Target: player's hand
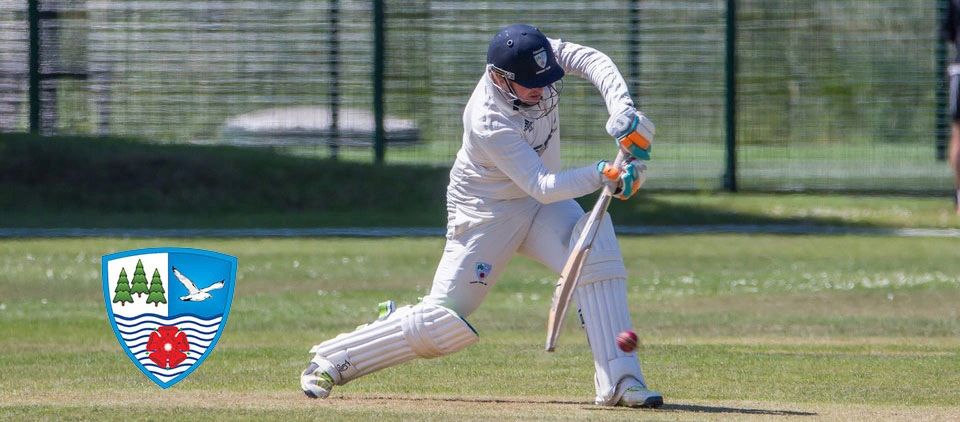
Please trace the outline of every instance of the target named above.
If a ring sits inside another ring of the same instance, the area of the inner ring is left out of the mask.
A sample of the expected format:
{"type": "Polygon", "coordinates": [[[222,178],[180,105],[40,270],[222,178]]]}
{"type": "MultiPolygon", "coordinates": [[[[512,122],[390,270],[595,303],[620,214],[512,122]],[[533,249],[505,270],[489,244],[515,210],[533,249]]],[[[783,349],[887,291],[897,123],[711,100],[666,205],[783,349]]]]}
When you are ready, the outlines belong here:
{"type": "Polygon", "coordinates": [[[622,148],[632,156],[642,160],[649,160],[653,139],[655,132],[655,126],[644,114],[632,108],[628,108],[623,111],[610,117],[606,125],[606,129],[609,135],[613,137],[622,148]]]}
{"type": "Polygon", "coordinates": [[[598,162],[597,169],[605,185],[611,187],[613,191],[613,196],[621,200],[626,200],[638,191],[646,179],[646,165],[633,157],[631,157],[626,160],[618,167],[604,160],[598,162]]]}

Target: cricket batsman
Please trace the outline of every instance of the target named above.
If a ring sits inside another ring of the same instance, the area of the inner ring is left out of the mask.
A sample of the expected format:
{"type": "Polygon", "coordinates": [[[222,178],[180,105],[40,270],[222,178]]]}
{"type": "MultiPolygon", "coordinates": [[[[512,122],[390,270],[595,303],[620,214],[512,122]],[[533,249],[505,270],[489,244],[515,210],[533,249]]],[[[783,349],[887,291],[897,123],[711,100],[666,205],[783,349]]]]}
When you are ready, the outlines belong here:
{"type": "MultiPolygon", "coordinates": [[[[573,199],[610,185],[616,198],[626,200],[636,193],[644,181],[646,166],[639,161],[648,159],[655,126],[636,109],[620,71],[608,56],[592,48],[544,36],[538,28],[517,23],[499,30],[489,44],[486,69],[464,109],[462,145],[452,168],[447,193],[448,222],[445,248],[433,281],[431,292],[417,304],[396,309],[391,302],[382,303],[380,319],[312,347],[315,355],[301,376],[301,389],[311,398],[326,398],[334,386],[343,385],[366,374],[417,358],[433,358],[454,353],[479,341],[478,331],[465,320],[483,301],[514,253],[522,253],[559,273],[587,217],[584,211],[573,199]],[[558,104],[562,77],[569,73],[588,80],[602,93],[610,118],[606,128],[616,140],[600,150],[616,153],[615,145],[631,155],[618,166],[604,160],[586,167],[561,170],[558,104]],[[625,126],[614,122],[633,122],[625,126]]],[[[657,407],[663,404],[662,395],[649,389],[635,352],[624,352],[616,346],[616,335],[632,327],[627,301],[626,271],[609,216],[605,214],[574,293],[595,363],[596,404],[610,406],[657,407]]]]}

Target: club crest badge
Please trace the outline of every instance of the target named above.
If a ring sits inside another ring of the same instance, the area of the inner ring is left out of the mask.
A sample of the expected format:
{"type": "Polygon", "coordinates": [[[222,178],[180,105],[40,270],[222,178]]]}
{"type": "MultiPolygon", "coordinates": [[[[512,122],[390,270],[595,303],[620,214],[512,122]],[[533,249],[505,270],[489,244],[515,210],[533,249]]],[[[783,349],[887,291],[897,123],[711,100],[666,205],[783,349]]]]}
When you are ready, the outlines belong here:
{"type": "Polygon", "coordinates": [[[205,250],[182,248],[154,248],[134,250],[105,255],[102,259],[102,276],[107,315],[115,335],[126,354],[143,373],[162,388],[167,388],[184,379],[201,365],[214,349],[226,324],[234,292],[238,262],[235,257],[205,250]]]}
{"type": "Polygon", "coordinates": [[[534,54],[534,59],[537,65],[542,68],[545,68],[547,63],[547,54],[546,50],[542,50],[534,54]]]}
{"type": "Polygon", "coordinates": [[[475,283],[487,285],[486,279],[490,274],[492,270],[492,265],[487,263],[481,262],[477,262],[475,267],[476,271],[476,279],[470,283],[472,284],[475,283]]]}

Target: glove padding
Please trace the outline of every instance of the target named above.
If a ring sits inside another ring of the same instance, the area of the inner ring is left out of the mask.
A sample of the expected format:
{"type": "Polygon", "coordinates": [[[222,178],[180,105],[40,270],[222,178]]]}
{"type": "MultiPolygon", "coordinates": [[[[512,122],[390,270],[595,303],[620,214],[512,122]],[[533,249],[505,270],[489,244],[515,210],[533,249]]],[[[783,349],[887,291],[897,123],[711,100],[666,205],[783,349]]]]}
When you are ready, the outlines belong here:
{"type": "Polygon", "coordinates": [[[615,138],[619,146],[632,156],[642,160],[649,160],[652,143],[655,132],[655,126],[644,114],[632,108],[627,108],[622,112],[611,116],[606,125],[606,129],[609,135],[615,138]]]}
{"type": "Polygon", "coordinates": [[[646,177],[645,173],[647,165],[630,156],[618,167],[602,159],[597,165],[597,170],[604,184],[613,188],[613,197],[622,200],[626,200],[637,192],[645,181],[646,177]]]}

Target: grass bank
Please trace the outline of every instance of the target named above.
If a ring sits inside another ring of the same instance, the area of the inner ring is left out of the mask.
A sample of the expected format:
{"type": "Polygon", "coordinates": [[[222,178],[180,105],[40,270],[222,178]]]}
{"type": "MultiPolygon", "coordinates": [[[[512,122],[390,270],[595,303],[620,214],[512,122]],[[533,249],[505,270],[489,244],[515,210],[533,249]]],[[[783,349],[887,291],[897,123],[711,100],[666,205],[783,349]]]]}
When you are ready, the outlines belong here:
{"type": "MultiPolygon", "coordinates": [[[[3,134],[0,143],[0,227],[218,228],[271,227],[422,226],[442,227],[445,223],[444,191],[448,181],[448,168],[406,164],[375,165],[290,155],[277,150],[211,146],[159,144],[126,139],[71,137],[34,138],[29,136],[3,134]]],[[[960,228],[960,219],[952,214],[949,199],[938,197],[828,195],[824,194],[686,193],[645,191],[629,201],[611,204],[611,214],[617,224],[644,225],[753,224],[809,224],[838,226],[960,228]]],[[[591,206],[595,195],[579,199],[585,209],[591,206]]]]}

